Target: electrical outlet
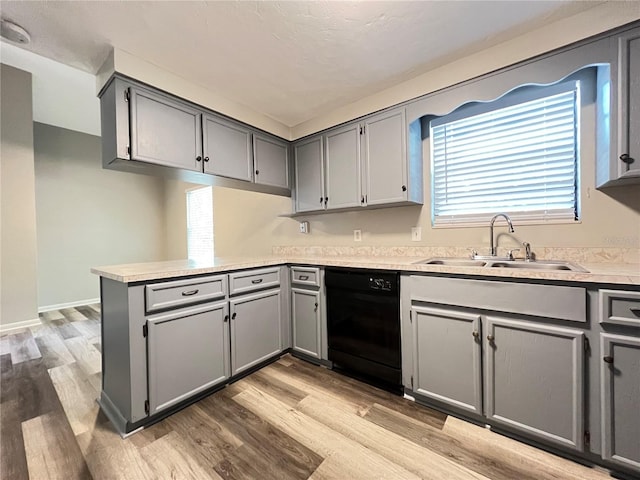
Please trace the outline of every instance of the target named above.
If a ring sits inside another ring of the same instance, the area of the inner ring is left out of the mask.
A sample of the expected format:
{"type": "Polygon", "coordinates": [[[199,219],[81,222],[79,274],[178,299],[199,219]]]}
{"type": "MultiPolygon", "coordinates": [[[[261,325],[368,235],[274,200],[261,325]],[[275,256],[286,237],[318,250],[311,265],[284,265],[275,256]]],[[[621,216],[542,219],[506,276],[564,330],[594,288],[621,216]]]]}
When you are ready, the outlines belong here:
{"type": "Polygon", "coordinates": [[[309,225],[308,221],[303,221],[299,223],[299,229],[300,233],[307,234],[309,233],[309,225]]]}
{"type": "Polygon", "coordinates": [[[353,235],[354,241],[359,242],[362,240],[362,234],[361,230],[358,229],[353,231],[353,235]]]}
{"type": "Polygon", "coordinates": [[[411,230],[411,237],[412,241],[421,241],[421,227],[412,227],[411,230]]]}

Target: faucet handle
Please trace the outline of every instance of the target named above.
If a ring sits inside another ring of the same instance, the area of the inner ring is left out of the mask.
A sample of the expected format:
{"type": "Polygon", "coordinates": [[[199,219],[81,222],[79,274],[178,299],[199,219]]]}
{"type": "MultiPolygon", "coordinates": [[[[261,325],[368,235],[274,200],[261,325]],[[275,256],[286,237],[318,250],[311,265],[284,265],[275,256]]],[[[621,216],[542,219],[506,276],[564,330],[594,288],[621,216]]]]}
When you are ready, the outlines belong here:
{"type": "Polygon", "coordinates": [[[523,242],[522,246],[523,245],[525,249],[525,261],[531,261],[535,259],[535,255],[531,250],[531,246],[529,242],[523,242]]]}
{"type": "Polygon", "coordinates": [[[507,256],[509,260],[514,260],[513,253],[514,252],[516,252],[520,250],[521,249],[518,248],[514,249],[508,250],[508,252],[507,256]]]}

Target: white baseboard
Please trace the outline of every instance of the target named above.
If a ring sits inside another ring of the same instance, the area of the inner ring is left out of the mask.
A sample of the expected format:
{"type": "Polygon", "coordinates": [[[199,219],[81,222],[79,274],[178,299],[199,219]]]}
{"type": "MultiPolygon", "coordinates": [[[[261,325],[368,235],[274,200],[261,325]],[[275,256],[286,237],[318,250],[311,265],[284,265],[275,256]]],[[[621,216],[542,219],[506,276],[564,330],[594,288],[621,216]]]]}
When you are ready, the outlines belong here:
{"type": "Polygon", "coordinates": [[[38,307],[38,313],[40,313],[69,308],[80,306],[83,306],[91,304],[100,303],[100,298],[91,298],[93,299],[88,299],[77,301],[64,303],[38,307]]]}
{"type": "Polygon", "coordinates": [[[41,325],[41,322],[39,318],[29,320],[0,325],[0,333],[6,333],[12,331],[41,325]]]}

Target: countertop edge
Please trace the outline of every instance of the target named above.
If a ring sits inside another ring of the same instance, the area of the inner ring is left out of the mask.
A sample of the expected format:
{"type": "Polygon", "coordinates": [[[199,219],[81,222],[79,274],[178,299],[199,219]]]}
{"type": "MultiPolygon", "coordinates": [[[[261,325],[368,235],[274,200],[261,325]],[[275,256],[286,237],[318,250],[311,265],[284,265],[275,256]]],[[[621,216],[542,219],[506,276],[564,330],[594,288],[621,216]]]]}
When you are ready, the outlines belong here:
{"type": "Polygon", "coordinates": [[[424,259],[411,257],[383,258],[372,259],[353,257],[295,257],[272,257],[226,260],[217,265],[200,266],[190,265],[188,260],[120,265],[91,268],[91,273],[122,283],[134,283],[227,272],[246,269],[291,264],[298,264],[328,267],[365,268],[380,270],[394,270],[406,273],[448,274],[475,277],[491,277],[507,279],[523,279],[550,280],[577,283],[616,284],[632,286],[640,285],[640,266],[629,264],[612,265],[608,264],[589,264],[582,265],[590,272],[560,271],[547,271],[523,269],[492,269],[484,267],[469,267],[417,264],[413,263],[424,259]]]}

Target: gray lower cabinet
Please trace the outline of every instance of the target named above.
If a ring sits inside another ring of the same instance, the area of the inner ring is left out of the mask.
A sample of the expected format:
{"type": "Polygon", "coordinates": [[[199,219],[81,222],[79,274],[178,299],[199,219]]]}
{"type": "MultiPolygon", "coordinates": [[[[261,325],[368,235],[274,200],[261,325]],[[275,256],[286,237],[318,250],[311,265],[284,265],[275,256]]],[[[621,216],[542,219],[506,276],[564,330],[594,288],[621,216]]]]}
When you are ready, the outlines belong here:
{"type": "Polygon", "coordinates": [[[252,181],[252,153],[251,134],[245,127],[205,113],[203,117],[203,155],[204,173],[208,173],[236,179],[248,181],[252,181]]]}
{"type": "Polygon", "coordinates": [[[601,401],[603,458],[622,466],[640,471],[640,337],[603,333],[600,335],[601,371],[601,401]]]}
{"type": "Polygon", "coordinates": [[[482,414],[482,382],[481,343],[480,339],[481,319],[480,315],[473,313],[465,313],[447,309],[426,307],[412,307],[411,312],[413,329],[414,355],[413,390],[425,396],[477,414],[482,414]]]}
{"type": "Polygon", "coordinates": [[[364,194],[362,193],[361,162],[360,148],[361,138],[360,132],[361,128],[357,123],[326,132],[325,139],[325,178],[327,202],[327,209],[357,207],[364,203],[364,194]]]}
{"type": "Polygon", "coordinates": [[[149,412],[152,415],[228,379],[230,375],[229,350],[228,304],[227,300],[202,306],[193,307],[147,317],[148,390],[149,412]]]}
{"type": "Polygon", "coordinates": [[[294,148],[295,176],[295,212],[315,211],[324,209],[326,204],[325,200],[323,162],[323,151],[322,136],[317,136],[302,141],[296,144],[294,148]]]}
{"type": "Polygon", "coordinates": [[[201,112],[190,106],[144,89],[132,86],[127,93],[130,105],[130,158],[134,160],[198,171],[202,168],[200,164],[201,140],[201,112]]]}
{"type": "Polygon", "coordinates": [[[231,352],[231,374],[236,375],[281,352],[282,348],[281,293],[280,288],[257,293],[244,295],[230,300],[231,352]]]}
{"type": "Polygon", "coordinates": [[[514,320],[487,315],[485,325],[485,414],[490,420],[525,432],[534,437],[580,451],[583,447],[584,399],[583,383],[584,347],[584,332],[577,329],[564,328],[527,321],[514,320]]]}
{"type": "Polygon", "coordinates": [[[291,290],[291,296],[293,332],[293,349],[309,356],[319,359],[321,358],[321,321],[320,298],[320,292],[307,289],[293,287],[291,290]]]}
{"type": "Polygon", "coordinates": [[[265,135],[253,133],[254,166],[255,182],[260,184],[272,186],[276,187],[289,188],[289,147],[287,143],[279,141],[265,135]]]}

